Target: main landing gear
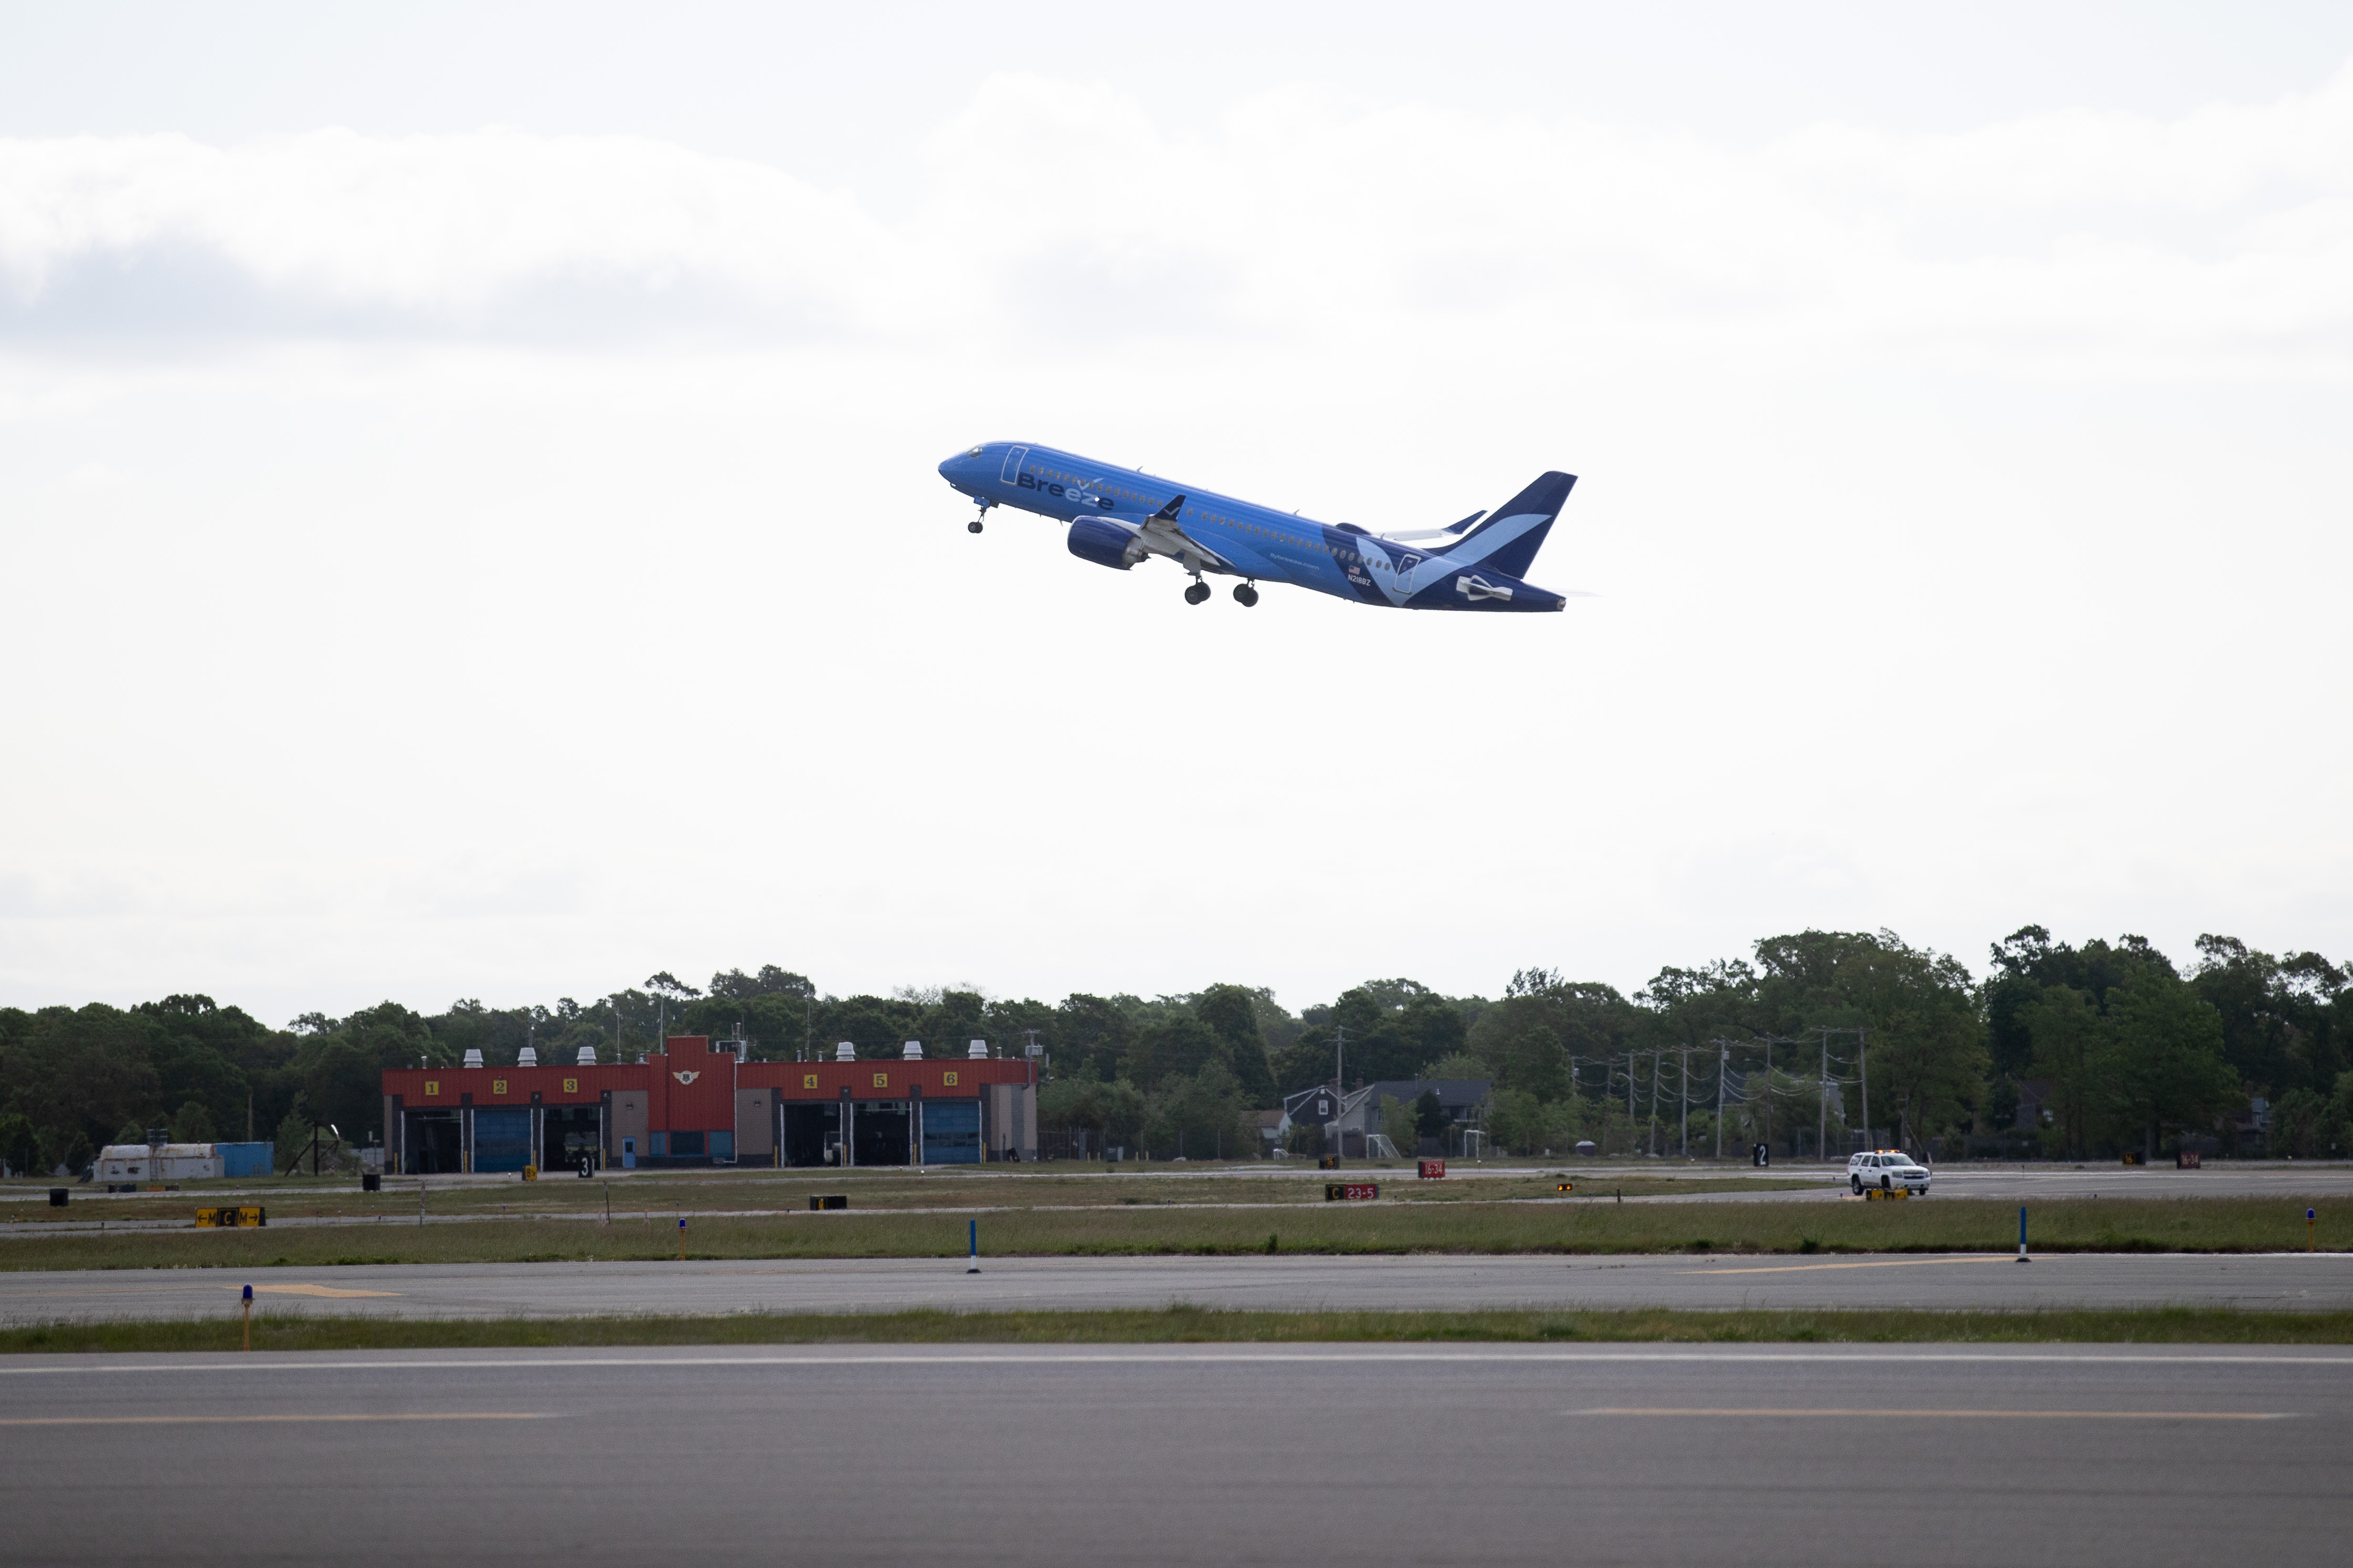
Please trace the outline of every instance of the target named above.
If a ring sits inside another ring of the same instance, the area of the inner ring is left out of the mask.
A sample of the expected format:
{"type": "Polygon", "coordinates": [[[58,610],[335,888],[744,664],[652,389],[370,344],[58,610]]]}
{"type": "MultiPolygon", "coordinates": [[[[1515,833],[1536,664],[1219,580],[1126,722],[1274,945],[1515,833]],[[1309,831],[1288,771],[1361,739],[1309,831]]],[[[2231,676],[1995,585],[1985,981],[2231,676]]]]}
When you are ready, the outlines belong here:
{"type": "Polygon", "coordinates": [[[1197,605],[1206,602],[1212,593],[1208,584],[1197,580],[1185,590],[1184,596],[1188,604],[1197,605]]]}
{"type": "Polygon", "coordinates": [[[1255,606],[1260,596],[1253,584],[1246,582],[1234,586],[1233,596],[1236,601],[1246,607],[1255,606]]]}

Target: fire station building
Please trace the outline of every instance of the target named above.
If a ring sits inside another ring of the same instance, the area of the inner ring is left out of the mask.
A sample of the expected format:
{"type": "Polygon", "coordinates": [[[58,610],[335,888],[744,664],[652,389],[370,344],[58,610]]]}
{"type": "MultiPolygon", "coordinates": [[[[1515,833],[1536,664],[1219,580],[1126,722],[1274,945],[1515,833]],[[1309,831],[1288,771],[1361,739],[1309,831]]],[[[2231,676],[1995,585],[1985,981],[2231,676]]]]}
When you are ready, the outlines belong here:
{"type": "Polygon", "coordinates": [[[388,1170],[423,1174],[578,1168],[677,1168],[737,1165],[860,1167],[1035,1160],[1037,1145],[1036,1069],[1029,1059],[989,1057],[985,1042],[974,1042],[965,1059],[924,1060],[917,1043],[899,1060],[856,1060],[850,1045],[823,1062],[751,1062],[735,1041],[714,1045],[707,1037],[673,1037],[636,1064],[600,1065],[586,1048],[573,1066],[539,1066],[528,1047],[517,1067],[483,1067],[476,1051],[460,1068],[393,1069],[383,1074],[388,1170]]]}

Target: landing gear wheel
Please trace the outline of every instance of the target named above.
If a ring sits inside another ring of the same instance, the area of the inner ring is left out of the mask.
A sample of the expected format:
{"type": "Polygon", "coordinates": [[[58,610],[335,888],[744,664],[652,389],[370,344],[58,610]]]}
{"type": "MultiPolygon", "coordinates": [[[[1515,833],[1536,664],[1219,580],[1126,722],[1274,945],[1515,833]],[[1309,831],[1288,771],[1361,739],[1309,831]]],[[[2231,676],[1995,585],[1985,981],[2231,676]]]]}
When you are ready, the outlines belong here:
{"type": "Polygon", "coordinates": [[[1210,596],[1211,591],[1207,583],[1196,582],[1185,590],[1184,597],[1188,604],[1197,605],[1205,602],[1210,596]]]}
{"type": "Polygon", "coordinates": [[[979,534],[984,531],[984,525],[981,520],[976,519],[968,522],[967,527],[969,533],[979,534]]]}
{"type": "Polygon", "coordinates": [[[1235,585],[1233,592],[1234,599],[1246,607],[1254,606],[1259,600],[1259,594],[1252,584],[1245,583],[1235,585]]]}

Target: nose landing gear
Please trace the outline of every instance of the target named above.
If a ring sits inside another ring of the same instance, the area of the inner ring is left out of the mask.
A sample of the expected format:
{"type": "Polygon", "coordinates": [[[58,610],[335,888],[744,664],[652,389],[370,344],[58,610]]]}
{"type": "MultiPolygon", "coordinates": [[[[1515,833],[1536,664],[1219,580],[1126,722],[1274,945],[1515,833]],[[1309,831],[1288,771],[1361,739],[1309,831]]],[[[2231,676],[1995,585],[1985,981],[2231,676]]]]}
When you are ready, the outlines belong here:
{"type": "Polygon", "coordinates": [[[1234,599],[1246,607],[1255,606],[1260,595],[1253,584],[1246,582],[1236,585],[1232,592],[1234,599]]]}
{"type": "Polygon", "coordinates": [[[993,503],[986,500],[978,501],[979,514],[967,522],[967,531],[973,534],[980,534],[984,530],[984,521],[987,511],[993,503]]]}

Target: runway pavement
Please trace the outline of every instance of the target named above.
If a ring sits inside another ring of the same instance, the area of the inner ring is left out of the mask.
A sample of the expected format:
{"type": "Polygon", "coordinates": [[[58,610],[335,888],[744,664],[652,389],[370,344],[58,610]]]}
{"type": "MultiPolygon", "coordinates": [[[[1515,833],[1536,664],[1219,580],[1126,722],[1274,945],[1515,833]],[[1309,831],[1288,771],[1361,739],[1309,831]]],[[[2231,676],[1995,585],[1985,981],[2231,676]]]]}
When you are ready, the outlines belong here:
{"type": "Polygon", "coordinates": [[[562,1317],[600,1314],[709,1314],[750,1311],[874,1311],[923,1308],[987,1310],[1155,1308],[1179,1302],[1234,1310],[1461,1310],[1483,1308],[1890,1308],[2003,1310],[2190,1306],[2302,1310],[2353,1310],[2353,1254],[2048,1255],[2022,1267],[2004,1254],[1717,1258],[1690,1255],[1588,1258],[1449,1256],[985,1259],[981,1275],[967,1275],[961,1258],[364,1266],[250,1270],[105,1270],[0,1273],[0,1326],[65,1321],[178,1319],[234,1311],[241,1285],[255,1285],[259,1311],[406,1318],[562,1317]]]}
{"type": "Polygon", "coordinates": [[[2353,1439],[2353,1354],[2300,1348],[1204,1347],[325,1353],[306,1356],[17,1357],[0,1362],[0,1504],[9,1563],[311,1562],[1001,1563],[1763,1564],[1883,1561],[1904,1567],[2334,1561],[2353,1521],[2341,1458],[2353,1439]]]}

